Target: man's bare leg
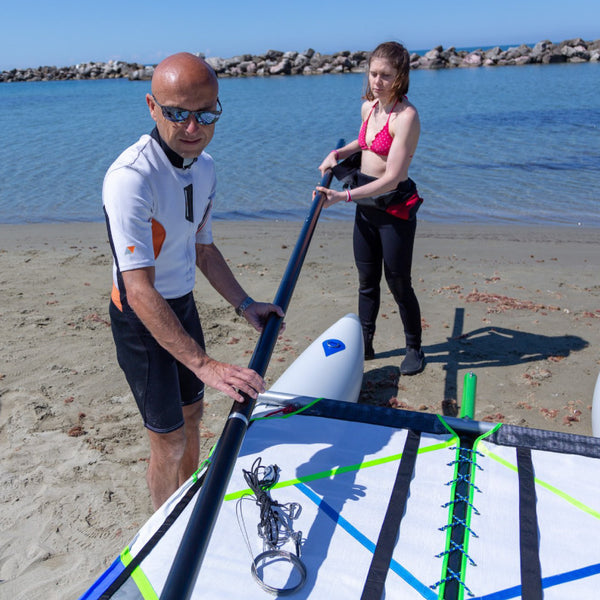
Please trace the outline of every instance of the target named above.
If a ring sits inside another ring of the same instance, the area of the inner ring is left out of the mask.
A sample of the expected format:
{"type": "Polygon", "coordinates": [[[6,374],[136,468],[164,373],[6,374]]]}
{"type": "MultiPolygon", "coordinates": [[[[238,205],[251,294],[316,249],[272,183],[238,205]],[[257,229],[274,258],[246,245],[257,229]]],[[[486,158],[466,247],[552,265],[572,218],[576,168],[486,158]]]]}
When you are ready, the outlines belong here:
{"type": "Polygon", "coordinates": [[[200,442],[200,425],[203,413],[203,403],[200,401],[183,407],[184,421],[185,444],[184,453],[180,465],[178,483],[180,487],[198,468],[199,464],[200,442]]]}
{"type": "Polygon", "coordinates": [[[148,430],[150,442],[150,460],[146,477],[154,509],[158,509],[164,502],[178,487],[178,473],[184,451],[185,443],[184,426],[174,431],[167,433],[158,433],[148,430]]]}
{"type": "Polygon", "coordinates": [[[172,432],[166,433],[157,433],[147,429],[150,442],[150,460],[146,477],[154,509],[158,509],[179,486],[183,483],[197,470],[199,462],[200,432],[200,423],[203,412],[203,406],[202,401],[183,407],[184,421],[184,426],[172,432]]]}

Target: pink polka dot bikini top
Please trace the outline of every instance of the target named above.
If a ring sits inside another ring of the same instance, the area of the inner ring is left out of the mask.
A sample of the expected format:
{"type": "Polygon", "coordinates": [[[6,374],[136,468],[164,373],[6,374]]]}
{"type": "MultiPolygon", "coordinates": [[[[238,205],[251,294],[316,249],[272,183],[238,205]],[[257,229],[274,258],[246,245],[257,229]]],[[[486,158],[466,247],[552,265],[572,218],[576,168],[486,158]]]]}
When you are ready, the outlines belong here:
{"type": "Polygon", "coordinates": [[[393,139],[389,131],[389,121],[392,113],[398,101],[397,100],[389,114],[386,122],[384,126],[375,136],[370,146],[366,142],[366,133],[369,119],[375,107],[378,105],[379,101],[375,103],[361,127],[358,138],[359,145],[362,150],[369,150],[381,156],[387,156],[392,145],[393,139]]]}

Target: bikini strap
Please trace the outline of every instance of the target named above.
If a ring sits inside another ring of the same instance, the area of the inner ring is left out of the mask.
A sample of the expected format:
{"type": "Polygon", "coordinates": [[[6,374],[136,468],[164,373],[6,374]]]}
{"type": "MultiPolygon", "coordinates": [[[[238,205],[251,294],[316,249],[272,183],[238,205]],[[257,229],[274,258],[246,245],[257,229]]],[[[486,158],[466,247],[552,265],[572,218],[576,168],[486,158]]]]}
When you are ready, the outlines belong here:
{"type": "Polygon", "coordinates": [[[388,116],[386,123],[388,126],[391,115],[392,114],[394,110],[396,105],[398,104],[399,100],[397,99],[389,113],[388,116]]]}
{"type": "Polygon", "coordinates": [[[371,115],[374,109],[377,105],[378,105],[379,101],[378,99],[373,105],[366,119],[365,118],[365,123],[369,121],[371,115]]]}

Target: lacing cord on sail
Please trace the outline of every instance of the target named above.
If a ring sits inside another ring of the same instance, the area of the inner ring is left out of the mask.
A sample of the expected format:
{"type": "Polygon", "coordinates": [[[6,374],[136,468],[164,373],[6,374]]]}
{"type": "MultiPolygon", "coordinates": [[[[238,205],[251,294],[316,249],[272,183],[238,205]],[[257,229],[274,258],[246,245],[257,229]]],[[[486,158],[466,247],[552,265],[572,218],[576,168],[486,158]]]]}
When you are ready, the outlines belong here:
{"type": "MultiPolygon", "coordinates": [[[[467,559],[472,566],[477,566],[473,559],[466,553],[462,544],[458,544],[451,540],[449,549],[436,555],[436,558],[440,558],[451,552],[457,551],[463,554],[467,559]]],[[[478,537],[475,533],[475,537],[478,537]]]]}
{"type": "Polygon", "coordinates": [[[464,581],[462,581],[460,573],[454,571],[448,567],[447,570],[448,576],[441,580],[431,587],[435,589],[444,583],[447,583],[454,580],[455,581],[462,586],[470,597],[473,597],[474,595],[470,589],[466,585],[464,581]]]}
{"type": "MultiPolygon", "coordinates": [[[[482,491],[472,482],[472,471],[475,469],[484,470],[476,461],[477,456],[482,454],[469,447],[460,446],[449,449],[456,450],[457,459],[447,464],[455,467],[454,479],[445,484],[453,488],[453,498],[441,507],[445,508],[452,507],[450,522],[444,526],[439,528],[440,531],[452,530],[452,535],[448,541],[448,546],[444,551],[436,555],[437,558],[445,558],[461,556],[472,566],[478,566],[465,549],[465,542],[466,534],[477,538],[478,536],[469,525],[470,513],[478,515],[480,514],[471,501],[472,493],[482,491]]],[[[468,596],[475,596],[465,583],[460,569],[454,569],[446,563],[446,576],[430,587],[434,589],[453,581],[465,590],[468,596]]]]}
{"type": "MultiPolygon", "coordinates": [[[[465,520],[461,519],[455,515],[453,515],[451,523],[439,528],[440,531],[445,531],[448,529],[452,529],[458,526],[460,526],[470,533],[474,537],[479,537],[467,524],[465,520]]],[[[436,556],[443,556],[453,551],[453,549],[449,549],[436,556]]],[[[455,548],[460,548],[463,553],[462,544],[455,544],[455,548]]]]}
{"type": "Polygon", "coordinates": [[[242,469],[247,485],[252,491],[254,495],[246,495],[239,499],[236,508],[236,512],[239,524],[252,560],[251,572],[260,587],[271,594],[278,596],[288,595],[297,592],[304,584],[306,580],[306,569],[300,557],[301,551],[302,532],[294,532],[292,525],[292,521],[298,518],[301,512],[301,505],[296,502],[281,504],[272,498],[269,491],[277,482],[280,470],[278,465],[262,466],[260,457],[255,460],[250,471],[242,469]],[[266,583],[260,573],[261,568],[270,560],[290,562],[299,575],[299,582],[292,587],[278,588],[266,583]],[[255,503],[259,508],[260,519],[257,528],[258,535],[263,541],[263,551],[255,557],[250,542],[242,514],[242,500],[254,499],[255,503]],[[295,554],[281,548],[290,541],[294,544],[295,554]]]}
{"type": "MultiPolygon", "coordinates": [[[[479,515],[481,514],[476,507],[470,502],[469,498],[461,494],[456,493],[454,499],[442,505],[442,508],[446,508],[457,503],[461,502],[465,504],[470,507],[474,514],[479,515]]],[[[474,536],[478,537],[475,533],[474,536]]],[[[479,489],[476,486],[475,489],[479,489]]]]}

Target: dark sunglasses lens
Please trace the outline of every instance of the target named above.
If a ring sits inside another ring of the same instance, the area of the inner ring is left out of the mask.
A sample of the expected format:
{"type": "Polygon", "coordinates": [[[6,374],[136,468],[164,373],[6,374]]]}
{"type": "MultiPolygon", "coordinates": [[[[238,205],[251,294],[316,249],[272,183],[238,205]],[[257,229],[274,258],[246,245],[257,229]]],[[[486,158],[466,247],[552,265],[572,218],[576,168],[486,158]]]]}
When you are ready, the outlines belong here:
{"type": "Polygon", "coordinates": [[[219,118],[220,115],[213,112],[196,112],[195,115],[196,119],[199,124],[208,125],[215,123],[219,118]]]}
{"type": "Polygon", "coordinates": [[[205,125],[210,125],[218,121],[220,116],[222,112],[222,106],[219,99],[217,99],[217,110],[211,111],[207,111],[199,112],[195,113],[195,117],[198,123],[205,125]]]}
{"type": "Polygon", "coordinates": [[[185,121],[188,119],[190,112],[188,111],[170,107],[163,107],[163,114],[169,121],[180,123],[185,121]]]}

